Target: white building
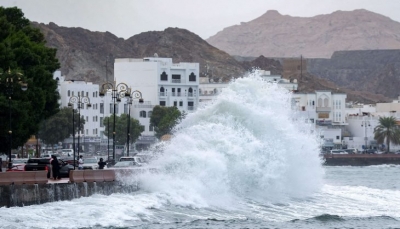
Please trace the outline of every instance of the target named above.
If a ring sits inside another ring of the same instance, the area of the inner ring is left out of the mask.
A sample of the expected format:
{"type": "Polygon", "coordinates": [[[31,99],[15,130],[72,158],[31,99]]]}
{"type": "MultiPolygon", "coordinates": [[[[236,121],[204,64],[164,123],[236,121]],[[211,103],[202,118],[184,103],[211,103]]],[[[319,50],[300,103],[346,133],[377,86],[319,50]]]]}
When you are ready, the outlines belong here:
{"type": "MultiPolygon", "coordinates": [[[[68,102],[72,104],[74,109],[80,112],[81,117],[83,116],[85,122],[84,129],[79,132],[81,133],[76,133],[76,140],[75,144],[77,144],[77,137],[80,136],[80,145],[86,145],[87,147],[82,149],[86,152],[95,152],[101,148],[104,150],[107,144],[112,144],[112,139],[108,140],[104,135],[105,126],[103,124],[104,118],[113,114],[113,103],[110,96],[106,96],[102,98],[99,95],[99,85],[89,82],[73,80],[65,81],[60,71],[56,71],[52,77],[58,81],[58,89],[60,96],[59,104],[61,108],[64,107],[68,107],[68,102]],[[82,101],[83,105],[79,110],[78,108],[78,101],[82,101]],[[88,107],[88,103],[90,100],[91,107],[88,107]]],[[[116,116],[127,112],[124,106],[124,103],[117,103],[116,108],[116,116]]],[[[68,148],[72,148],[72,139],[67,139],[66,142],[68,148]]]]}
{"type": "Polygon", "coordinates": [[[345,93],[341,93],[324,90],[317,90],[312,93],[294,93],[292,97],[292,108],[297,112],[298,116],[308,122],[315,123],[315,131],[322,138],[324,143],[322,147],[325,148],[340,148],[342,144],[342,131],[348,124],[345,117],[346,117],[345,103],[347,96],[345,93]]]}
{"type": "MultiPolygon", "coordinates": [[[[395,100],[391,103],[364,104],[348,104],[346,110],[347,114],[346,117],[349,124],[347,128],[352,135],[343,139],[344,143],[350,148],[357,148],[358,150],[362,150],[365,148],[375,148],[379,149],[383,146],[378,144],[376,140],[374,140],[374,130],[377,125],[379,125],[379,117],[385,117],[392,116],[399,120],[400,120],[400,105],[399,100],[395,100]]],[[[400,146],[392,144],[390,146],[391,151],[394,151],[400,149],[400,146]]]]}
{"type": "Polygon", "coordinates": [[[143,127],[142,136],[137,143],[137,145],[143,144],[144,145],[154,140],[154,132],[153,128],[150,124],[150,115],[155,105],[168,106],[176,106],[182,112],[192,112],[198,107],[199,95],[199,63],[173,63],[171,58],[148,57],[141,59],[129,59],[131,58],[116,59],[114,65],[114,75],[117,84],[122,83],[126,83],[133,91],[137,90],[141,92],[144,102],[140,104],[137,99],[133,99],[133,105],[131,109],[131,116],[138,120],[143,127]]]}

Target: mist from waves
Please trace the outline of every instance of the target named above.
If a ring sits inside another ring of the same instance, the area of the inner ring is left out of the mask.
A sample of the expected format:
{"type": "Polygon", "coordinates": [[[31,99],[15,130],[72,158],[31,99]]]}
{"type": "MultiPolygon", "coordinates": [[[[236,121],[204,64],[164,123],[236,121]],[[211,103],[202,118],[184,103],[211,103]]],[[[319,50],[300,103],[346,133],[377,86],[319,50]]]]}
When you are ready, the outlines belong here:
{"type": "Polygon", "coordinates": [[[280,202],[292,198],[301,198],[311,195],[321,188],[324,173],[319,156],[318,143],[315,135],[311,133],[309,125],[302,120],[296,120],[296,114],[291,109],[291,102],[292,94],[287,90],[274,83],[268,83],[262,80],[256,71],[246,77],[237,79],[224,89],[217,99],[200,108],[196,112],[188,114],[184,120],[177,126],[170,141],[162,143],[156,147],[161,151],[150,165],[159,168],[160,174],[146,174],[140,177],[140,185],[141,189],[151,193],[157,193],[165,197],[169,203],[177,205],[195,207],[221,207],[226,209],[237,208],[239,202],[247,199],[266,202],[280,202]]]}

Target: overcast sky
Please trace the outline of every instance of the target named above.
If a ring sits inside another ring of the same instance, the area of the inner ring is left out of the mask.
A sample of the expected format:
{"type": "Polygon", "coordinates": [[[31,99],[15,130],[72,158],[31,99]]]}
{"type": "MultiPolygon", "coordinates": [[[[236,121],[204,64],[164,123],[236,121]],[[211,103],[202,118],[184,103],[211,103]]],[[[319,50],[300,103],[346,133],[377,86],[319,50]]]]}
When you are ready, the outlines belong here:
{"type": "Polygon", "coordinates": [[[81,27],[93,31],[109,32],[126,39],[141,32],[154,31],[161,31],[169,27],[184,28],[206,39],[227,27],[252,20],[260,16],[269,10],[276,10],[284,15],[310,17],[320,14],[329,14],[337,10],[350,11],[356,9],[364,9],[387,16],[396,21],[400,22],[400,0],[286,0],[113,0],[0,0],[0,5],[4,7],[18,6],[29,20],[46,23],[53,22],[60,26],[71,27],[81,27]]]}

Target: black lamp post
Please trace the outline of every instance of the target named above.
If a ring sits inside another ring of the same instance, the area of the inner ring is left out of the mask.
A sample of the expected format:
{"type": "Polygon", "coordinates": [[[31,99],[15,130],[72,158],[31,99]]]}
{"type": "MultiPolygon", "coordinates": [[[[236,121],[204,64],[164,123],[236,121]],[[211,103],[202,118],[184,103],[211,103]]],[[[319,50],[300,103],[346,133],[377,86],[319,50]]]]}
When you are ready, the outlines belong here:
{"type": "Polygon", "coordinates": [[[121,98],[126,97],[130,97],[130,93],[131,91],[127,84],[123,83],[116,84],[116,82],[114,79],[114,83],[109,83],[109,82],[102,84],[102,86],[99,93],[100,97],[102,97],[109,91],[107,90],[111,90],[111,92],[113,103],[113,154],[113,159],[114,161],[116,156],[115,153],[115,134],[116,136],[115,128],[116,108],[116,103],[121,101],[121,98]]]}
{"type": "Polygon", "coordinates": [[[13,72],[9,69],[7,72],[7,76],[5,79],[6,93],[8,97],[9,101],[9,129],[8,134],[9,132],[9,151],[8,155],[9,159],[8,164],[8,168],[11,169],[12,167],[12,161],[11,157],[12,147],[12,119],[11,104],[13,92],[13,89],[16,83],[20,86],[21,90],[26,91],[28,87],[28,84],[23,82],[21,78],[23,76],[21,73],[17,72],[13,72]]]}
{"type": "MultiPolygon", "coordinates": [[[[83,107],[86,102],[88,108],[92,107],[91,106],[91,105],[89,97],[85,96],[80,96],[79,92],[78,95],[79,96],[71,96],[69,100],[68,107],[72,107],[73,109],[73,103],[75,103],[77,104],[78,114],[78,157],[79,159],[80,151],[80,118],[81,120],[80,113],[80,109],[83,108],[83,107]]],[[[75,159],[76,161],[75,147],[75,143],[74,139],[76,138],[73,138],[74,152],[73,151],[74,157],[74,161],[75,159]]],[[[74,122],[73,120],[73,136],[75,135],[74,122]]],[[[74,116],[74,108],[73,110],[73,118],[74,116]]],[[[75,161],[74,162],[74,170],[75,168],[75,161]]]]}
{"type": "Polygon", "coordinates": [[[127,134],[127,156],[129,156],[129,152],[130,136],[130,107],[132,103],[133,98],[137,98],[139,99],[139,103],[143,103],[144,101],[142,97],[142,93],[140,91],[136,90],[134,91],[133,91],[130,98],[127,98],[128,110],[128,117],[127,134]]]}

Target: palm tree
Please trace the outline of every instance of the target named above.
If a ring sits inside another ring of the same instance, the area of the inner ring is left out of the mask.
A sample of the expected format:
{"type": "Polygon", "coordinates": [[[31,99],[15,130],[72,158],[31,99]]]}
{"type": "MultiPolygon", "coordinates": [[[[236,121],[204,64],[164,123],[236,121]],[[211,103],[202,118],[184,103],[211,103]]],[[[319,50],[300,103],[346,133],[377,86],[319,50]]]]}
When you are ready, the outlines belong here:
{"type": "Polygon", "coordinates": [[[386,140],[387,149],[387,153],[391,152],[390,151],[390,143],[399,144],[400,144],[400,129],[398,126],[395,118],[391,116],[392,117],[380,117],[379,120],[379,125],[374,128],[374,135],[375,141],[376,139],[379,144],[381,144],[386,140]]]}

